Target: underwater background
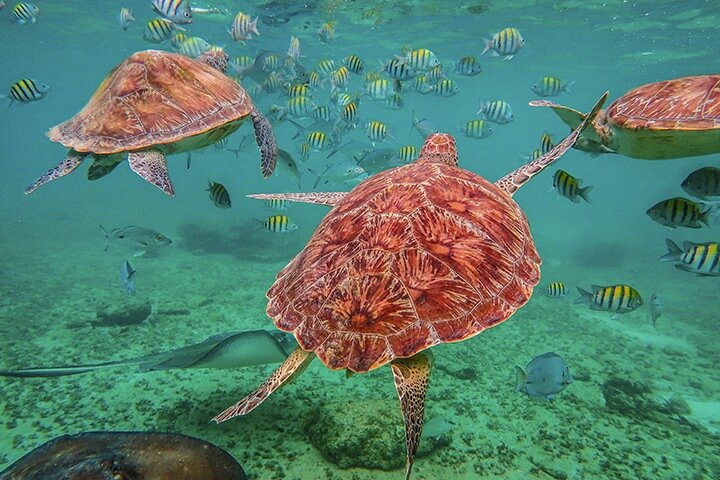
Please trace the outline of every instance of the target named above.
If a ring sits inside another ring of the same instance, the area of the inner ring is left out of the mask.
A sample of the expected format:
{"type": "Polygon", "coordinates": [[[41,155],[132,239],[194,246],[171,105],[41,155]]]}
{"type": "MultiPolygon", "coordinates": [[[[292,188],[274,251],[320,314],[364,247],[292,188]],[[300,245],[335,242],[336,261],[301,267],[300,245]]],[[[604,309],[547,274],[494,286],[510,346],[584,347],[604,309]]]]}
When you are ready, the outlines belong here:
{"type": "MultiPolygon", "coordinates": [[[[652,221],[644,212],[658,201],[683,194],[679,183],[696,168],[718,165],[718,155],[651,162],[572,150],[514,196],[528,218],[542,262],[542,280],[528,304],[500,325],[464,342],[436,347],[425,417],[441,426],[436,436],[424,438],[415,465],[414,478],[720,479],[720,346],[718,342],[718,279],[683,272],[657,260],[666,252],[665,241],[719,242],[720,226],[670,230],[652,221]],[[514,368],[550,350],[563,356],[575,381],[552,401],[516,393],[514,368]],[[576,288],[594,285],[630,284],[647,300],[655,293],[665,299],[662,314],[653,327],[648,305],[618,317],[574,303],[576,288]],[[551,191],[556,168],[563,168],[593,187],[590,203],[573,203],[551,191]],[[569,294],[561,299],[544,297],[545,285],[562,280],[569,294]]],[[[257,227],[271,212],[245,194],[298,191],[297,181],[281,172],[263,181],[253,137],[246,139],[239,154],[212,146],[194,154],[189,170],[183,154],[170,157],[169,168],[176,194],[172,199],[141,179],[124,163],[102,180],[87,182],[84,167],[26,197],[24,187],[63,158],[67,150],[44,136],[48,129],[77,113],[111,69],[129,55],[142,49],[172,47],[143,41],[144,24],[155,16],[148,1],[42,1],[36,24],[10,24],[12,3],[0,11],[0,84],[9,86],[23,77],[40,80],[52,88],[42,100],[8,107],[0,117],[0,252],[0,369],[90,363],[138,356],[195,343],[220,332],[274,328],[265,314],[265,294],[280,269],[303,247],[328,208],[296,203],[284,212],[299,228],[279,235],[257,227]],[[128,302],[117,269],[128,258],[136,272],[136,298],[147,299],[153,310],[148,319],[136,325],[102,325],[97,311],[128,302]],[[138,257],[122,242],[106,243],[98,224],[109,229],[135,224],[161,232],[174,241],[154,254],[138,257]],[[231,209],[217,209],[207,197],[208,179],[223,183],[233,199],[231,209]],[[124,32],[115,19],[121,7],[133,8],[137,20],[124,32]]],[[[367,143],[364,124],[371,119],[382,120],[394,136],[379,147],[421,146],[423,139],[413,127],[413,114],[456,136],[461,166],[494,181],[522,164],[547,130],[558,142],[569,130],[549,109],[530,107],[532,85],[548,74],[575,84],[552,100],[586,112],[607,89],[611,101],[644,82],[717,72],[720,10],[717,1],[346,1],[191,2],[221,12],[197,16],[187,30],[225,49],[231,57],[268,51],[285,54],[292,34],[301,40],[301,63],[310,71],[322,60],[358,55],[371,71],[409,46],[432,50],[460,89],[450,97],[406,91],[403,107],[393,111],[370,101],[360,102],[360,126],[343,138],[367,143]],[[501,99],[512,105],[515,119],[481,140],[463,136],[458,127],[475,118],[481,101],[501,99]],[[526,43],[511,60],[481,54],[485,39],[508,26],[518,28],[526,43]],[[233,42],[226,30],[238,8],[256,18],[261,35],[241,43],[233,42]],[[477,58],[484,72],[471,78],[452,74],[452,63],[469,54],[477,58]],[[316,32],[326,21],[335,23],[335,41],[322,43],[316,32]]],[[[130,367],[51,379],[0,379],[0,470],[43,442],[62,434],[96,430],[153,430],[177,432],[205,439],[231,452],[253,479],[400,479],[404,455],[402,420],[388,367],[348,378],[313,362],[307,372],[248,415],[216,426],[208,420],[252,390],[274,369],[273,365],[232,370],[178,370],[140,373],[130,367]]],[[[315,175],[332,162],[349,161],[348,155],[313,152],[301,162],[302,191],[312,191],[315,175]]],[[[299,158],[295,125],[272,119],[279,146],[299,158]]],[[[252,97],[262,112],[287,100],[280,90],[252,97]]],[[[248,121],[228,141],[234,150],[252,130],[248,121]]],[[[319,181],[317,190],[349,190],[351,186],[319,181]]],[[[320,104],[330,104],[328,84],[316,94],[320,104]]],[[[350,91],[364,88],[361,76],[351,76],[350,91]]]]}

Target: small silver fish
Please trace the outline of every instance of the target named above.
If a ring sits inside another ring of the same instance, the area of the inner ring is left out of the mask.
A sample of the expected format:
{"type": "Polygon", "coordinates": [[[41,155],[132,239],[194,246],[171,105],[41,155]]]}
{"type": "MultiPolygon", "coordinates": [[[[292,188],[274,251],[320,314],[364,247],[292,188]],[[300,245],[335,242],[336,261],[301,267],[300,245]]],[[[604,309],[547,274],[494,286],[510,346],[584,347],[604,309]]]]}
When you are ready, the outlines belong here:
{"type": "Polygon", "coordinates": [[[515,366],[516,378],[515,392],[526,392],[530,397],[540,397],[550,400],[554,399],[555,395],[563,391],[573,380],[570,374],[568,365],[559,355],[553,352],[547,352],[536,357],[528,363],[525,370],[518,366],[515,366]]]}
{"type": "Polygon", "coordinates": [[[649,304],[651,316],[651,322],[655,328],[657,319],[661,316],[664,305],[664,298],[655,293],[650,296],[649,304]]]}
{"type": "Polygon", "coordinates": [[[337,164],[333,165],[328,165],[326,169],[319,175],[313,187],[314,190],[322,178],[326,183],[330,181],[337,184],[347,183],[359,176],[366,173],[362,167],[356,164],[337,164]]]}
{"type": "Polygon", "coordinates": [[[154,230],[134,225],[113,229],[109,233],[101,224],[100,226],[106,241],[104,249],[106,252],[111,240],[126,240],[135,245],[140,247],[140,250],[135,253],[134,256],[142,256],[149,249],[161,246],[165,246],[171,244],[172,240],[159,232],[154,230]]]}
{"type": "Polygon", "coordinates": [[[123,260],[120,266],[120,279],[126,293],[131,294],[136,292],[135,283],[135,278],[136,270],[133,269],[127,260],[123,260]]]}
{"type": "Polygon", "coordinates": [[[437,127],[431,123],[426,119],[418,119],[413,110],[413,123],[411,127],[416,129],[424,140],[426,138],[430,135],[435,133],[439,133],[439,129],[435,128],[437,127]]]}
{"type": "Polygon", "coordinates": [[[290,177],[296,181],[298,185],[298,189],[301,189],[301,177],[302,175],[297,165],[296,161],[289,152],[278,148],[277,166],[279,171],[281,170],[290,177]]]}

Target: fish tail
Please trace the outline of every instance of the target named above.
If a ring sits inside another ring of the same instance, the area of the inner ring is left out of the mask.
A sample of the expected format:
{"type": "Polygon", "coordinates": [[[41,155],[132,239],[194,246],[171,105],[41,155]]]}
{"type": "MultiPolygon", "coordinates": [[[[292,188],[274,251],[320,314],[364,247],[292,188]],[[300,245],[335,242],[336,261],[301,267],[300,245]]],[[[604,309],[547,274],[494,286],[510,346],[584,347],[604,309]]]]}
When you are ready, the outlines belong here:
{"type": "Polygon", "coordinates": [[[524,390],[524,386],[527,376],[524,370],[520,366],[515,366],[515,372],[516,376],[515,387],[514,392],[521,392],[524,390]]]}
{"type": "Polygon", "coordinates": [[[593,298],[593,293],[585,290],[579,287],[577,287],[577,289],[581,295],[581,296],[574,301],[574,304],[591,303],[593,298]]]}
{"type": "Polygon", "coordinates": [[[591,202],[589,198],[589,194],[593,187],[592,186],[588,186],[583,188],[578,189],[578,195],[584,200],[588,203],[590,204],[591,202]]]}
{"type": "Polygon", "coordinates": [[[107,230],[101,225],[99,225],[100,228],[104,236],[105,240],[104,252],[105,251],[107,251],[109,246],[109,236],[107,230]]]}
{"type": "Polygon", "coordinates": [[[684,253],[673,241],[666,237],[666,245],[669,252],[657,259],[662,262],[675,261],[679,261],[684,253]]]}
{"type": "Polygon", "coordinates": [[[482,40],[485,45],[484,49],[481,54],[481,56],[485,54],[488,51],[492,49],[492,40],[486,39],[488,38],[483,38],[482,40]]]}
{"type": "Polygon", "coordinates": [[[564,86],[562,90],[563,90],[568,93],[572,93],[570,89],[576,82],[577,81],[568,81],[564,86]]]}
{"type": "Polygon", "coordinates": [[[259,19],[259,17],[256,17],[256,19],[248,25],[250,30],[251,31],[257,35],[260,36],[260,33],[257,28],[257,24],[259,19]]]}

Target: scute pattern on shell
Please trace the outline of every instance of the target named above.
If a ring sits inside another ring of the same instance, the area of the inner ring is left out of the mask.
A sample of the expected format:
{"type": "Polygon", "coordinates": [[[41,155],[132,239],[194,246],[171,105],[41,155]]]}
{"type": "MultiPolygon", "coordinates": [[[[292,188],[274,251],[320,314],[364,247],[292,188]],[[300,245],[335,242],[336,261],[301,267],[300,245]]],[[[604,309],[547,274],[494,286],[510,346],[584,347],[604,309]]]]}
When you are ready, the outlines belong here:
{"type": "Polygon", "coordinates": [[[81,152],[107,154],[144,148],[154,145],[167,144],[202,133],[248,115],[252,109],[251,99],[239,84],[212,67],[179,54],[152,50],[134,53],[115,68],[101,84],[86,106],[77,115],[47,132],[50,139],[81,152]]]}
{"type": "Polygon", "coordinates": [[[625,128],[646,128],[662,130],[706,130],[720,127],[720,75],[706,75],[687,77],[647,84],[633,89],[611,104],[607,110],[607,117],[613,122],[625,128]]]}
{"type": "Polygon", "coordinates": [[[279,329],[293,332],[302,348],[314,351],[324,364],[332,369],[346,368],[358,372],[371,370],[398,358],[405,358],[439,343],[463,340],[506,319],[529,299],[532,289],[538,283],[540,260],[533,243],[524,213],[506,193],[476,174],[446,164],[420,162],[380,173],[359,185],[334,207],[321,223],[303,251],[284,268],[268,292],[268,313],[279,329]]]}

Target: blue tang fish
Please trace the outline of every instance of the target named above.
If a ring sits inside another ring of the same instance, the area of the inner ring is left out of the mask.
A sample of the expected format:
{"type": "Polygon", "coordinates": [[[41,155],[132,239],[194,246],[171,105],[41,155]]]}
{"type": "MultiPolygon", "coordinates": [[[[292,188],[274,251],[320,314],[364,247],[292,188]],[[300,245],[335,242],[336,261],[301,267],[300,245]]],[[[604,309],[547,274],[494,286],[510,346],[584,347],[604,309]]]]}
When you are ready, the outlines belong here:
{"type": "Polygon", "coordinates": [[[553,400],[554,396],[564,390],[573,380],[570,374],[568,365],[559,355],[553,352],[547,352],[536,357],[530,361],[525,370],[515,365],[516,379],[516,383],[515,392],[526,392],[530,397],[542,397],[549,400],[553,400]]]}

